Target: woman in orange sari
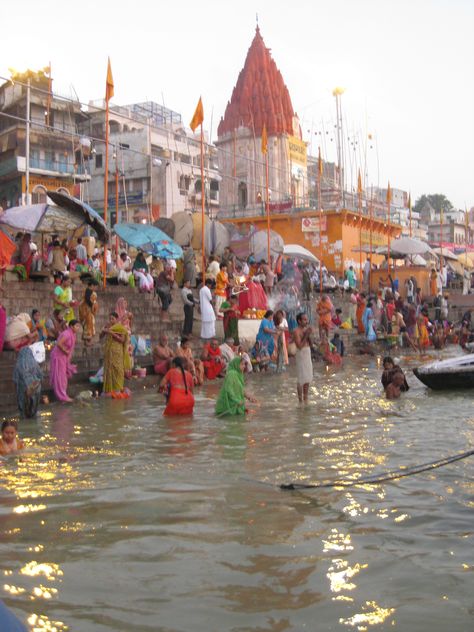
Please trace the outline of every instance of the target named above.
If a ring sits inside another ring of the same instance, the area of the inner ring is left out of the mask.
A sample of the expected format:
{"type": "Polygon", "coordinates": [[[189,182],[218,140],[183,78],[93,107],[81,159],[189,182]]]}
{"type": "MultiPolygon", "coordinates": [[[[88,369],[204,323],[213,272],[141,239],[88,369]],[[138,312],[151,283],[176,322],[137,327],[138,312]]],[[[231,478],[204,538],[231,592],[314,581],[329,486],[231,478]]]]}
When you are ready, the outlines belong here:
{"type": "Polygon", "coordinates": [[[420,315],[417,320],[418,338],[418,343],[420,350],[425,349],[430,345],[430,341],[429,334],[427,326],[428,319],[424,316],[420,315]]]}
{"type": "Polygon", "coordinates": [[[438,293],[437,288],[437,280],[438,276],[437,272],[435,268],[432,268],[430,274],[430,292],[431,296],[436,297],[438,293]]]}
{"type": "Polygon", "coordinates": [[[357,308],[356,313],[357,325],[358,333],[365,334],[365,327],[363,321],[363,315],[365,311],[366,305],[366,297],[364,293],[357,294],[357,308]]]}
{"type": "Polygon", "coordinates": [[[321,339],[324,335],[328,339],[329,331],[332,325],[332,317],[333,305],[328,295],[322,293],[320,300],[317,305],[316,309],[319,317],[319,334],[321,339]]]}
{"type": "Polygon", "coordinates": [[[193,385],[193,378],[190,372],[184,369],[184,359],[179,357],[175,357],[172,362],[172,367],[165,375],[160,385],[160,391],[165,393],[167,404],[163,414],[166,416],[185,415],[192,415],[194,406],[193,385]]]}

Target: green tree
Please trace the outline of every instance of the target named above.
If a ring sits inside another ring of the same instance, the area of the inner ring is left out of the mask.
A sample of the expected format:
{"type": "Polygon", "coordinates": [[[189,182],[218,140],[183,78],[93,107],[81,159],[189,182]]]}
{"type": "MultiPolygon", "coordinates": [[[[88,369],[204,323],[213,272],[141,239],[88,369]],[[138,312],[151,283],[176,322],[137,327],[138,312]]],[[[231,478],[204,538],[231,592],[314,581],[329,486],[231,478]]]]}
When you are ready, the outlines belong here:
{"type": "Polygon", "coordinates": [[[451,210],[453,207],[452,203],[447,198],[444,194],[422,194],[417,200],[413,208],[414,212],[420,212],[428,201],[435,210],[437,214],[440,214],[442,208],[445,211],[451,210]]]}

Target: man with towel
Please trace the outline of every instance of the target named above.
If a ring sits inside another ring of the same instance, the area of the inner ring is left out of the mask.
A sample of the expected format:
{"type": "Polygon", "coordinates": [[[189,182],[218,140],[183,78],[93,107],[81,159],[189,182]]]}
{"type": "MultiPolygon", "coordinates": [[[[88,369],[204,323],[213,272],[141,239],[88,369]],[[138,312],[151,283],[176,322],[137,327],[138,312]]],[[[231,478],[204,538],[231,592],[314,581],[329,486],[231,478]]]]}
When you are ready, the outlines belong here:
{"type": "Polygon", "coordinates": [[[300,402],[308,402],[308,396],[309,386],[313,378],[313,369],[311,355],[311,336],[313,332],[312,328],[309,324],[307,313],[299,313],[296,318],[297,322],[297,326],[293,332],[293,339],[297,347],[296,356],[297,382],[297,386],[298,398],[300,402]]]}

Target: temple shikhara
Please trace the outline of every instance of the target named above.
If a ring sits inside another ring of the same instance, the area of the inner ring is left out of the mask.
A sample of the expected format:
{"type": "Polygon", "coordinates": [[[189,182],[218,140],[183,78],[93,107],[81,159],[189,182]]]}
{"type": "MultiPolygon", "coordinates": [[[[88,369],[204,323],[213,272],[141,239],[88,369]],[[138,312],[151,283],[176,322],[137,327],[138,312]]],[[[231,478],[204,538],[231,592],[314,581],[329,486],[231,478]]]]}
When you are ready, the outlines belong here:
{"type": "MultiPolygon", "coordinates": [[[[332,271],[342,277],[349,264],[361,269],[366,252],[387,244],[389,236],[393,239],[401,233],[401,227],[393,223],[387,224],[385,205],[372,201],[370,210],[366,199],[360,213],[357,207],[357,199],[351,194],[343,195],[342,167],[323,161],[321,180],[321,201],[316,196],[318,159],[308,155],[297,114],[294,109],[288,88],[257,26],[255,34],[224,114],[219,123],[217,142],[219,169],[222,178],[219,189],[219,221],[232,224],[241,236],[256,230],[266,230],[266,173],[265,156],[262,150],[262,134],[265,126],[267,134],[269,205],[269,222],[272,230],[278,233],[286,244],[300,244],[314,253],[332,271]]],[[[383,257],[373,254],[373,261],[380,262],[383,257]]]]}
{"type": "Polygon", "coordinates": [[[266,126],[269,170],[270,208],[281,210],[289,208],[305,196],[304,185],[307,180],[307,170],[306,145],[302,138],[298,116],[294,110],[288,89],[263,39],[258,27],[224,115],[219,124],[217,145],[220,170],[223,178],[220,189],[220,207],[223,212],[230,211],[259,209],[265,202],[265,160],[262,150],[262,130],[266,126]]]}

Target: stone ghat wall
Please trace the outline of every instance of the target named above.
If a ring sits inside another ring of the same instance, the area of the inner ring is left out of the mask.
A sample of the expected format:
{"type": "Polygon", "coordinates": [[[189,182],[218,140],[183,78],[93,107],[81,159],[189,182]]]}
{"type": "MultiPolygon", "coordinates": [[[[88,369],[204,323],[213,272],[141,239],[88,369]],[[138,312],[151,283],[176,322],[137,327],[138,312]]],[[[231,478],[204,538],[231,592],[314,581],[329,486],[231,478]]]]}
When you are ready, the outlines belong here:
{"type": "MultiPolygon", "coordinates": [[[[131,312],[134,314],[133,333],[137,335],[150,335],[152,344],[156,343],[161,332],[167,332],[173,345],[179,339],[183,320],[183,308],[178,289],[173,290],[173,301],[169,310],[169,321],[163,321],[160,316],[160,301],[152,294],[142,294],[135,288],[125,286],[109,285],[105,289],[100,286],[96,290],[98,294],[99,309],[96,319],[96,331],[100,331],[107,321],[110,311],[114,311],[117,299],[122,296],[126,298],[131,312]]],[[[42,317],[47,317],[52,312],[54,285],[47,279],[41,282],[25,282],[11,281],[2,283],[3,292],[0,296],[0,300],[9,316],[24,312],[31,314],[32,309],[39,309],[42,317]]],[[[81,338],[79,334],[73,361],[78,365],[78,372],[71,381],[71,385],[82,384],[82,389],[86,388],[88,377],[99,369],[102,363],[102,347],[97,333],[92,346],[84,354],[81,338]]],[[[16,354],[11,351],[3,351],[0,355],[0,413],[16,405],[15,392],[12,377],[16,354]]],[[[72,287],[74,299],[80,301],[86,287],[78,280],[74,280],[72,287]]],[[[49,368],[48,352],[46,361],[42,366],[44,374],[43,388],[45,392],[50,391],[48,374],[49,368]]],[[[152,365],[151,355],[137,359],[137,364],[148,367],[152,365]]],[[[79,310],[75,308],[76,316],[79,310]]]]}

